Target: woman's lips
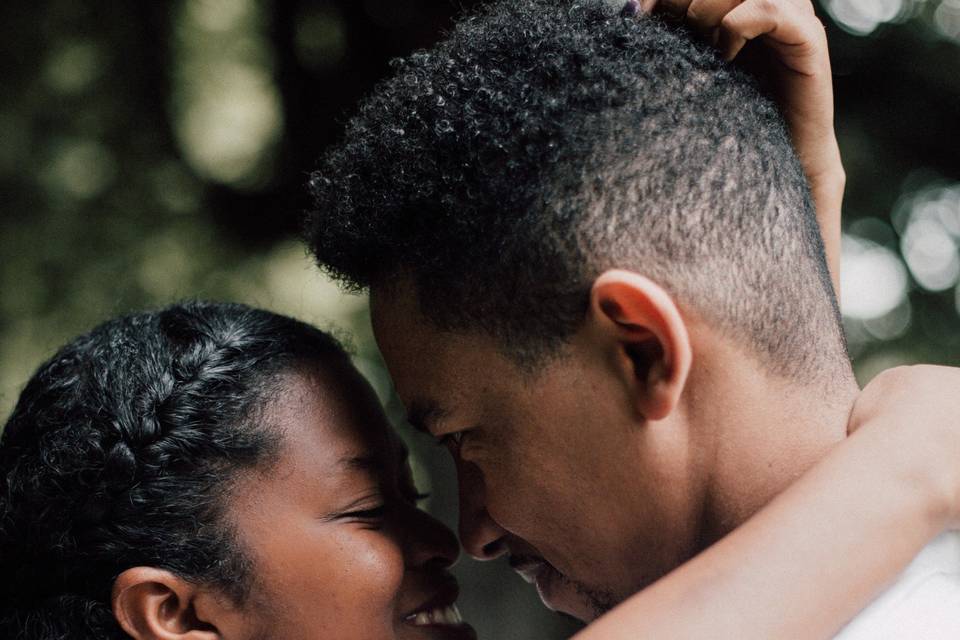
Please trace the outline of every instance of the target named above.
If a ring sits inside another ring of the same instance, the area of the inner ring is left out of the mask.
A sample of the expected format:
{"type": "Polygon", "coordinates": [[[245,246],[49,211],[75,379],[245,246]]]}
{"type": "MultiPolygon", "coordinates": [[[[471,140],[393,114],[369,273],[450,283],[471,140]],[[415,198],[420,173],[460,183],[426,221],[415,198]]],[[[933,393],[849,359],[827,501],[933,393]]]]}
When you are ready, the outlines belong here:
{"type": "Polygon", "coordinates": [[[439,607],[420,611],[405,618],[404,623],[426,633],[431,637],[446,640],[476,640],[476,632],[471,626],[463,622],[455,603],[444,607],[439,607]]]}
{"type": "Polygon", "coordinates": [[[474,630],[468,624],[464,623],[455,603],[459,595],[459,588],[455,579],[451,576],[446,576],[440,580],[441,585],[437,590],[435,595],[416,608],[405,614],[403,620],[405,624],[425,630],[436,632],[443,637],[460,638],[471,640],[476,637],[474,630]]]}
{"type": "Polygon", "coordinates": [[[454,603],[446,606],[433,608],[417,612],[406,617],[404,621],[415,626],[430,626],[447,625],[451,626],[462,625],[463,621],[459,611],[454,603]]]}

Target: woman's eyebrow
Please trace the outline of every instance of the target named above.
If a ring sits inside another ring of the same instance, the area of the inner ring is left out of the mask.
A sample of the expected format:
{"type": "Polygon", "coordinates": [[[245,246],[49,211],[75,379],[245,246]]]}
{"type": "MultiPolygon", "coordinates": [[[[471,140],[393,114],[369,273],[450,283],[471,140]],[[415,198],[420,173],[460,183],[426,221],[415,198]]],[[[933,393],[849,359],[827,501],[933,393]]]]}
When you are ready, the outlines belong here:
{"type": "Polygon", "coordinates": [[[383,471],[385,466],[382,457],[374,454],[364,454],[356,456],[348,456],[340,460],[340,464],[348,469],[358,471],[379,473],[383,471]]]}
{"type": "Polygon", "coordinates": [[[408,460],[410,456],[408,446],[397,436],[389,448],[395,449],[395,455],[389,457],[390,462],[388,464],[388,457],[381,453],[373,452],[346,456],[340,459],[339,465],[350,471],[356,471],[381,475],[387,471],[387,467],[399,463],[402,467],[408,460]]]}

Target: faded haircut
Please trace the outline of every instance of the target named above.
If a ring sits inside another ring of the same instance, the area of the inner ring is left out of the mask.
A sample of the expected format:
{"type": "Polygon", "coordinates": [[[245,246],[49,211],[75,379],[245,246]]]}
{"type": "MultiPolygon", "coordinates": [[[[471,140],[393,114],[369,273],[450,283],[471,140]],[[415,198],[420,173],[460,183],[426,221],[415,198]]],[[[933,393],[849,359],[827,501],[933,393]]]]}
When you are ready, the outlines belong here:
{"type": "Polygon", "coordinates": [[[629,268],[658,282],[685,306],[754,353],[771,371],[806,383],[849,373],[849,364],[809,188],[779,112],[752,79],[682,31],[652,18],[622,17],[604,1],[507,0],[464,18],[438,46],[394,62],[391,76],[374,89],[348,123],[343,141],[325,153],[309,182],[315,203],[305,219],[305,237],[320,266],[351,289],[389,287],[401,277],[412,281],[424,316],[442,330],[478,331],[495,338],[518,361],[529,362],[558,349],[583,321],[593,280],[607,268],[629,268]]]}

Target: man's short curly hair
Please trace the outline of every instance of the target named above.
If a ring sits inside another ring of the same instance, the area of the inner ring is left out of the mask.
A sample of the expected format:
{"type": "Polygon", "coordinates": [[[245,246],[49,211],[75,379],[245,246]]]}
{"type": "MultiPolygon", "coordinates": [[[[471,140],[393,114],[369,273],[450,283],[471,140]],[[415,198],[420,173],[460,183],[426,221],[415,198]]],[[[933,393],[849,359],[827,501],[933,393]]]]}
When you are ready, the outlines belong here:
{"type": "Polygon", "coordinates": [[[128,638],[114,619],[109,598],[115,577],[128,568],[145,565],[166,569],[188,580],[214,587],[240,605],[246,597],[253,578],[251,559],[237,537],[227,504],[233,480],[244,470],[269,468],[279,456],[282,435],[278,427],[263,423],[264,410],[286,374],[342,361],[343,352],[332,337],[298,321],[241,305],[196,302],[114,319],[71,342],[40,368],[24,389],[0,439],[0,637],[27,640],[96,640],[128,638]]]}
{"type": "Polygon", "coordinates": [[[413,282],[424,316],[441,329],[478,330],[492,336],[520,360],[560,346],[582,323],[593,279],[608,268],[626,268],[647,275],[668,289],[680,302],[753,351],[773,369],[791,378],[819,378],[826,371],[824,357],[848,367],[837,309],[807,183],[779,112],[750,78],[685,33],[653,18],[622,17],[603,0],[504,0],[460,21],[448,37],[434,48],[394,62],[392,75],[375,89],[349,123],[343,141],[324,155],[309,183],[315,203],[305,220],[306,239],[320,266],[352,288],[389,287],[399,276],[413,282]]]}

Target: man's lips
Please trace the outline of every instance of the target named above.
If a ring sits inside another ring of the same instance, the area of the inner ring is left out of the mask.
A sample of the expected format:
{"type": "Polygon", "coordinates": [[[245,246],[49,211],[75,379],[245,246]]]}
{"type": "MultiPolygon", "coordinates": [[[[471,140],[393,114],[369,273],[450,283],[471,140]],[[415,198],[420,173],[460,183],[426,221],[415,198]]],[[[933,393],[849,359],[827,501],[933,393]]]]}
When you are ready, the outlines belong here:
{"type": "Polygon", "coordinates": [[[510,566],[527,582],[533,584],[537,579],[545,570],[552,568],[544,559],[536,556],[528,555],[511,555],[508,561],[510,566]]]}
{"type": "Polygon", "coordinates": [[[534,584],[543,603],[552,610],[562,610],[562,601],[557,599],[565,597],[563,591],[566,581],[563,575],[547,561],[541,557],[532,555],[512,555],[509,559],[510,566],[528,583],[534,584]]]}

